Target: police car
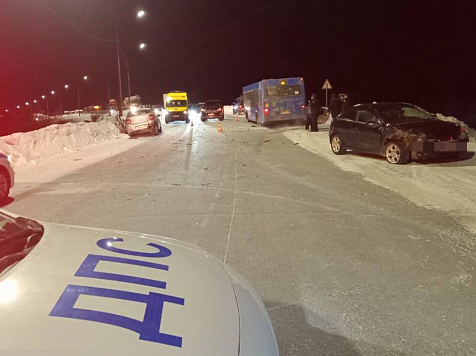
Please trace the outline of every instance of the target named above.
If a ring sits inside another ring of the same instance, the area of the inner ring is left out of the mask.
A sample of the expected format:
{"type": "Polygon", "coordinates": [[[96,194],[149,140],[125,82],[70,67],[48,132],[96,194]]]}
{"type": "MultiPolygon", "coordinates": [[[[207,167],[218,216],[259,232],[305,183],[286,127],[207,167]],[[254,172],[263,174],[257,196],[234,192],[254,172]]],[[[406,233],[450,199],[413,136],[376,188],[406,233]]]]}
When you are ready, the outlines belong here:
{"type": "Polygon", "coordinates": [[[278,355],[276,340],[268,314],[262,302],[248,282],[230,267],[193,245],[164,237],[46,223],[41,223],[0,210],[0,332],[2,336],[0,355],[260,355],[278,355]]]}

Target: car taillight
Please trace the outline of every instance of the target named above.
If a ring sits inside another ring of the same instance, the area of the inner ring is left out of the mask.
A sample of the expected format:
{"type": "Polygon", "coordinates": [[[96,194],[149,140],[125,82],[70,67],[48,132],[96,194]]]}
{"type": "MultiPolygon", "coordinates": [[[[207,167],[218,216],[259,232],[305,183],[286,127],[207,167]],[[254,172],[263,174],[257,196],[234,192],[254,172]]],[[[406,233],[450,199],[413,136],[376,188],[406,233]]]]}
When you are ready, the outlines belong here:
{"type": "Polygon", "coordinates": [[[304,111],[305,108],[305,105],[301,105],[301,107],[304,111]]]}
{"type": "Polygon", "coordinates": [[[244,107],[241,105],[239,105],[239,108],[242,109],[244,107]]]}
{"type": "Polygon", "coordinates": [[[149,120],[154,120],[155,119],[155,115],[151,114],[150,116],[149,114],[149,120]]]}
{"type": "Polygon", "coordinates": [[[218,108],[217,112],[218,111],[221,112],[222,110],[222,108],[218,108]]]}
{"type": "Polygon", "coordinates": [[[269,116],[269,108],[265,108],[264,110],[264,114],[265,116],[269,116]]]}
{"type": "Polygon", "coordinates": [[[125,123],[126,121],[126,124],[131,124],[131,120],[130,119],[126,119],[125,123]]]}

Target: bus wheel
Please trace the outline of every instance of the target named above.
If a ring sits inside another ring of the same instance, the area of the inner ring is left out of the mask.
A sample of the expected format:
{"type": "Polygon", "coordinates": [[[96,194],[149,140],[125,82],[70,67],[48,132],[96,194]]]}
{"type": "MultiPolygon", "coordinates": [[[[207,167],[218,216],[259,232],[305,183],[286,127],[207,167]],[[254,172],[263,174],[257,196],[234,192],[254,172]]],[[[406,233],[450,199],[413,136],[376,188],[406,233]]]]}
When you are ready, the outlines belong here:
{"type": "Polygon", "coordinates": [[[245,113],[245,117],[248,123],[249,122],[250,122],[248,115],[248,114],[247,110],[245,113]]]}
{"type": "Polygon", "coordinates": [[[258,115],[256,112],[255,117],[255,122],[257,126],[261,125],[259,123],[258,115]]]}

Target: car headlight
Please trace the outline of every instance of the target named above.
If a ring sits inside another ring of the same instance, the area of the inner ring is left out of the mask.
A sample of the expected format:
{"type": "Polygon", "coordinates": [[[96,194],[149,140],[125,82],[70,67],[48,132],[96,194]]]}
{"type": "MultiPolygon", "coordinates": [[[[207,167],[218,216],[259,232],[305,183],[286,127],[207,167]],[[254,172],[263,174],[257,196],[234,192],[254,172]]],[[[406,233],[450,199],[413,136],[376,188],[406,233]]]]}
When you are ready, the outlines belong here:
{"type": "Polygon", "coordinates": [[[182,113],[187,114],[188,114],[188,111],[185,111],[182,113]]]}

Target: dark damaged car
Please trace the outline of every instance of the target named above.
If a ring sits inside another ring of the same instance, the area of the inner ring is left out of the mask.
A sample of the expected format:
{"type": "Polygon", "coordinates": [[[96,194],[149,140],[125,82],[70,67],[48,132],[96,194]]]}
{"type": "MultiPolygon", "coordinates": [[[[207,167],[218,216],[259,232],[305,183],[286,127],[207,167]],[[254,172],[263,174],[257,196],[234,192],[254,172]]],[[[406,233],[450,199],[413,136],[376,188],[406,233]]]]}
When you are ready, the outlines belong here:
{"type": "Polygon", "coordinates": [[[439,120],[436,116],[414,105],[406,103],[376,103],[372,104],[358,105],[349,108],[340,114],[332,123],[329,132],[332,152],[338,155],[343,154],[348,150],[383,155],[390,164],[404,164],[409,162],[413,159],[456,155],[467,152],[468,135],[463,127],[456,123],[439,120]]]}

